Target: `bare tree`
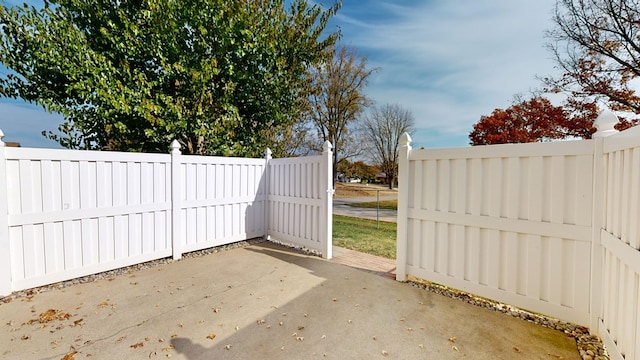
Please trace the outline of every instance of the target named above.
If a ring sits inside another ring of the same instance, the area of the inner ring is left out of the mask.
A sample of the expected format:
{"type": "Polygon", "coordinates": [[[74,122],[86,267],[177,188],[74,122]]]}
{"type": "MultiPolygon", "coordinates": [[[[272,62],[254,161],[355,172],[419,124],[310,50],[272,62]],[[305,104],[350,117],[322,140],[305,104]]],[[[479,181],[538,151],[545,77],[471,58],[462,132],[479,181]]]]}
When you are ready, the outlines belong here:
{"type": "Polygon", "coordinates": [[[364,120],[362,125],[364,134],[367,141],[370,154],[373,160],[386,175],[386,179],[390,189],[392,189],[396,179],[398,171],[399,141],[403,133],[408,132],[412,132],[414,124],[414,117],[411,111],[407,110],[396,104],[394,105],[387,104],[379,108],[374,108],[364,120]]]}
{"type": "Polygon", "coordinates": [[[543,79],[549,91],[565,91],[575,98],[583,99],[587,103],[596,99],[604,99],[612,109],[640,113],[640,97],[636,94],[637,80],[640,76],[640,39],[637,35],[640,31],[640,7],[637,0],[557,0],[554,18],[555,26],[546,34],[551,41],[549,46],[562,73],[560,77],[543,79]]]}
{"type": "Polygon", "coordinates": [[[358,155],[361,149],[358,147],[350,146],[352,133],[356,128],[354,124],[360,115],[371,102],[363,92],[368,82],[368,78],[377,69],[367,69],[367,57],[359,57],[354,49],[343,46],[338,49],[331,49],[326,61],[313,68],[310,73],[310,93],[307,113],[308,117],[315,126],[322,142],[329,140],[334,147],[334,184],[337,176],[337,164],[342,160],[358,155]]]}

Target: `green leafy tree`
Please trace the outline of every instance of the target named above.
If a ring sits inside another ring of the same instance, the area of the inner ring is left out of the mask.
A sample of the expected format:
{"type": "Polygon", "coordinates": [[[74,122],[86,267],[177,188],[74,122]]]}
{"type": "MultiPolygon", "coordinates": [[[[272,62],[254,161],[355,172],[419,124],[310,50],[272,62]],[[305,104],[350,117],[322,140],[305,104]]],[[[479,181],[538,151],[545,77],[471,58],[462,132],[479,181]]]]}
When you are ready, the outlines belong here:
{"type": "Polygon", "coordinates": [[[3,29],[0,41],[0,61],[13,72],[0,77],[0,96],[19,98],[41,105],[48,111],[62,113],[65,120],[59,129],[61,134],[47,134],[68,148],[164,152],[172,139],[178,139],[186,153],[249,156],[260,155],[269,142],[283,136],[294,123],[302,103],[304,84],[303,76],[309,67],[321,60],[326,49],[333,46],[338,34],[323,35],[329,19],[340,8],[338,3],[325,11],[318,5],[310,6],[306,0],[256,0],[252,1],[202,0],[148,0],[136,1],[92,0],[60,0],[46,3],[39,9],[32,6],[7,7],[4,3],[0,11],[0,23],[3,29]]]}

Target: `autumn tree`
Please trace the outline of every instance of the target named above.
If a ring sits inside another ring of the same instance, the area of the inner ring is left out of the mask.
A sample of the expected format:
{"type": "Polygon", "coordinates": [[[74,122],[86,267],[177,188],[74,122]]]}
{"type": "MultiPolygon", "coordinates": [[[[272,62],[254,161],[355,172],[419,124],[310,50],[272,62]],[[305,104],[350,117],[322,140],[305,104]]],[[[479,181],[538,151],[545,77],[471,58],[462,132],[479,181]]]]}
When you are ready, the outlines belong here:
{"type": "Polygon", "coordinates": [[[594,102],[586,103],[570,99],[565,102],[565,106],[555,106],[546,98],[537,96],[527,100],[523,100],[517,97],[512,106],[506,109],[495,109],[490,116],[482,116],[479,122],[475,124],[469,136],[471,145],[483,145],[509,143],[522,143],[546,141],[569,138],[590,138],[595,131],[592,125],[598,114],[598,108],[594,102]]]}
{"type": "Polygon", "coordinates": [[[387,104],[379,108],[373,108],[369,114],[365,118],[362,125],[364,134],[367,142],[370,156],[381,171],[385,173],[388,186],[391,190],[397,178],[398,170],[399,144],[400,138],[404,132],[412,132],[414,124],[414,118],[412,112],[396,104],[387,104]]]}
{"type": "Polygon", "coordinates": [[[346,159],[343,159],[338,165],[338,172],[342,173],[345,177],[350,178],[358,178],[368,182],[373,182],[375,179],[378,172],[378,168],[367,164],[363,160],[354,161],[353,163],[346,159]]]}
{"type": "Polygon", "coordinates": [[[364,94],[364,90],[372,73],[377,69],[367,68],[367,58],[359,56],[355,49],[343,46],[329,50],[325,61],[312,68],[309,74],[310,84],[310,93],[308,97],[307,117],[317,130],[322,144],[326,139],[334,145],[334,183],[337,175],[337,165],[341,160],[346,159],[358,154],[360,149],[352,135],[356,128],[354,124],[360,115],[371,102],[369,98],[364,94]]]}
{"type": "Polygon", "coordinates": [[[562,73],[560,77],[551,77],[543,79],[549,91],[565,91],[575,100],[588,104],[599,99],[605,100],[613,111],[628,111],[640,115],[640,100],[634,88],[634,82],[640,75],[640,39],[637,35],[640,31],[640,7],[636,0],[557,0],[554,18],[554,28],[548,32],[549,46],[562,73]]]}
{"type": "Polygon", "coordinates": [[[299,116],[305,84],[303,78],[309,66],[319,62],[327,48],[332,48],[338,35],[325,32],[328,20],[339,9],[337,4],[325,10],[304,0],[257,0],[253,1],[201,0],[173,1],[169,0],[116,1],[49,0],[39,9],[27,5],[0,9],[0,60],[11,72],[0,76],[0,96],[20,98],[64,115],[64,122],[60,127],[61,134],[49,134],[65,147],[72,148],[165,152],[172,138],[180,142],[185,153],[249,156],[260,155],[269,142],[289,136],[290,127],[299,116]]]}

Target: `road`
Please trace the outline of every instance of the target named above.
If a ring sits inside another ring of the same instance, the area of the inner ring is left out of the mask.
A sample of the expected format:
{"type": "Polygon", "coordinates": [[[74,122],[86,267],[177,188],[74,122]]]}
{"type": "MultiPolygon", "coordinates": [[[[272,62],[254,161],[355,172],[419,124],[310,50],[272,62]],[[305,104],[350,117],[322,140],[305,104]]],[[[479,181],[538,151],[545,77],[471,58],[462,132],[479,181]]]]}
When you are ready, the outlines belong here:
{"type": "MultiPolygon", "coordinates": [[[[377,197],[372,197],[339,198],[333,200],[333,213],[339,215],[375,220],[377,219],[381,221],[390,222],[397,222],[397,210],[380,209],[378,210],[374,208],[373,209],[367,208],[353,207],[346,204],[352,203],[377,201],[377,197]]],[[[388,195],[386,196],[380,196],[380,201],[387,200],[393,200],[397,199],[397,195],[388,195]]]]}

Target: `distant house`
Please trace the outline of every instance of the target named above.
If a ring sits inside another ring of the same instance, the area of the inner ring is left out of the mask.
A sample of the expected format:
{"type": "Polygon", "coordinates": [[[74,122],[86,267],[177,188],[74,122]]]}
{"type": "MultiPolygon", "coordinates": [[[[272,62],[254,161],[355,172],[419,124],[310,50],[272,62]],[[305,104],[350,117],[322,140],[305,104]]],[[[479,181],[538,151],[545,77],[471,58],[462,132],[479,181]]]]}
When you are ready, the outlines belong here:
{"type": "Polygon", "coordinates": [[[387,177],[386,173],[382,172],[380,172],[376,174],[376,181],[385,182],[387,178],[387,177]]]}
{"type": "Polygon", "coordinates": [[[21,147],[20,143],[18,142],[11,142],[7,141],[9,142],[5,142],[5,146],[10,147],[21,147]]]}

